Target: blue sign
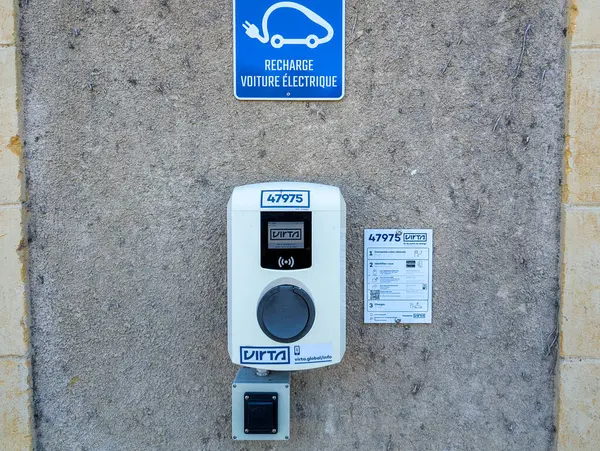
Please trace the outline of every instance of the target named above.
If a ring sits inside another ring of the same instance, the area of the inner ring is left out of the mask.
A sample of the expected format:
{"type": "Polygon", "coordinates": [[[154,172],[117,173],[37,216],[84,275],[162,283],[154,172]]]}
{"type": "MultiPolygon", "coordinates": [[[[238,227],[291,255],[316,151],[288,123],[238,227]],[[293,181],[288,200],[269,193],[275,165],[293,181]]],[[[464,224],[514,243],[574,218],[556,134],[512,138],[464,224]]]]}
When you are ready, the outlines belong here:
{"type": "Polygon", "coordinates": [[[244,100],[340,100],[344,95],[345,23],[345,0],[302,0],[294,1],[260,0],[234,0],[233,28],[234,44],[234,92],[237,99],[244,100]]]}

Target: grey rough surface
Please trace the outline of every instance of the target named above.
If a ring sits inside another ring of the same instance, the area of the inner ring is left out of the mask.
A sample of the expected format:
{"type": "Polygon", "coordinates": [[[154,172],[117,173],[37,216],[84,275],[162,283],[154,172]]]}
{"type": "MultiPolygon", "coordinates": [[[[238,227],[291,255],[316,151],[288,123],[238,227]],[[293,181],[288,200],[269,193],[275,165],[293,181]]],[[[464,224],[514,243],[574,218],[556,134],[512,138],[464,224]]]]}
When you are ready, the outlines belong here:
{"type": "Polygon", "coordinates": [[[564,71],[564,0],[353,1],[347,3],[347,95],[340,103],[245,103],[233,100],[230,2],[167,0],[124,2],[102,0],[28,1],[22,5],[25,134],[31,214],[29,227],[36,428],[39,450],[210,449],[551,450],[553,439],[553,350],[546,347],[552,342],[558,296],[559,217],[564,71]],[[293,375],[292,443],[233,443],[230,438],[230,384],[236,371],[226,350],[225,212],[228,196],[235,185],[280,179],[304,180],[341,186],[348,205],[348,350],[341,365],[293,375]],[[362,324],[362,230],[366,227],[432,227],[435,233],[434,322],[429,326],[397,327],[362,324]],[[532,24],[519,70],[518,63],[527,24],[532,24]]]}

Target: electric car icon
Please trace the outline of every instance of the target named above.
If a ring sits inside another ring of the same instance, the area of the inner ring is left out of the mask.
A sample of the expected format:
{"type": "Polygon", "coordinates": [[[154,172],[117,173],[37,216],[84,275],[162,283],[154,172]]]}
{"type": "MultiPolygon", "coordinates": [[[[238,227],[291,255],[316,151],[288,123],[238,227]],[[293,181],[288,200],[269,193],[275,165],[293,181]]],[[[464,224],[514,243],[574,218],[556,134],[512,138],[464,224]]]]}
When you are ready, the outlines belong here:
{"type": "Polygon", "coordinates": [[[303,44],[312,49],[316,48],[318,45],[327,43],[333,38],[334,32],[333,27],[325,20],[320,16],[308,8],[295,2],[283,1],[274,4],[267,9],[262,20],[262,36],[257,26],[247,21],[242,25],[246,31],[246,33],[250,38],[257,39],[264,44],[270,41],[272,48],[280,48],[287,44],[303,44]],[[276,10],[281,8],[288,8],[295,9],[301,12],[308,18],[315,23],[321,26],[327,31],[327,36],[320,38],[312,33],[305,38],[285,38],[278,33],[270,37],[268,29],[268,20],[270,15],[276,10]]]}

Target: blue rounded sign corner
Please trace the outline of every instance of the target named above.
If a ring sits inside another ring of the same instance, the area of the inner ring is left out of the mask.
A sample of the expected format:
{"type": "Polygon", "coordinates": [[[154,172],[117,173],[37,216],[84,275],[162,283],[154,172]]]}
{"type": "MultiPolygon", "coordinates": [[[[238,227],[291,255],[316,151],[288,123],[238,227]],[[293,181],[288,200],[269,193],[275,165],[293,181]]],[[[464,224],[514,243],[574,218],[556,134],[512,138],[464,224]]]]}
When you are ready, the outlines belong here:
{"type": "Polygon", "coordinates": [[[345,94],[345,0],[308,0],[288,1],[266,0],[233,0],[233,13],[234,97],[239,100],[341,100],[345,94]]]}

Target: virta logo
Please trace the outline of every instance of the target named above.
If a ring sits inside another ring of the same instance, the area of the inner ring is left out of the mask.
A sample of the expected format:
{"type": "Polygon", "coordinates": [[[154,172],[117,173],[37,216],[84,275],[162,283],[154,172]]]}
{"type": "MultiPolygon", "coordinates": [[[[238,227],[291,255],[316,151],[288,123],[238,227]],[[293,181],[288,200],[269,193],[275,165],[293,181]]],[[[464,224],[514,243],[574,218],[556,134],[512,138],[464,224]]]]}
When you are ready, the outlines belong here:
{"type": "Polygon", "coordinates": [[[271,229],[271,240],[301,240],[301,229],[271,229]]]}
{"type": "Polygon", "coordinates": [[[240,346],[240,364],[289,364],[290,362],[290,356],[289,347],[285,346],[267,346],[263,347],[249,346],[240,346]]]}
{"type": "Polygon", "coordinates": [[[403,239],[405,243],[412,243],[427,242],[427,234],[423,233],[404,233],[403,235],[403,239]]]}

